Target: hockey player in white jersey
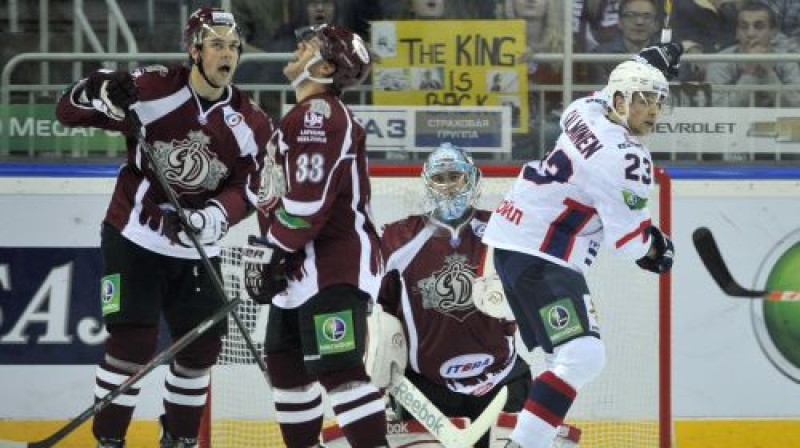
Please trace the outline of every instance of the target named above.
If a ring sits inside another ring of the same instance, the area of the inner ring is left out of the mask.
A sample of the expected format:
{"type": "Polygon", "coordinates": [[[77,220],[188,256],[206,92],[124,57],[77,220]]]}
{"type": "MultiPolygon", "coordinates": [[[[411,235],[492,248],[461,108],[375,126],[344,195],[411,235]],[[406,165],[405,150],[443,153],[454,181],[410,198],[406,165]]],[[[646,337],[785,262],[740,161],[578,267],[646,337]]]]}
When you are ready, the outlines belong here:
{"type": "Polygon", "coordinates": [[[594,95],[576,100],[565,109],[560,121],[562,132],[554,147],[542,160],[526,163],[509,192],[490,218],[482,241],[495,248],[494,262],[524,342],[530,351],[539,346],[548,354],[548,369],[535,379],[508,445],[527,448],[549,448],[579,390],[598,376],[605,364],[605,349],[595,317],[585,275],[603,245],[642,268],[660,274],[671,270],[674,253],[672,242],[651,220],[648,201],[654,186],[654,167],[649,152],[638,138],[651,133],[668,96],[668,85],[664,73],[674,72],[683,49],[678,44],[647,48],[632,60],[623,62],[612,71],[606,87],[594,95]]]}

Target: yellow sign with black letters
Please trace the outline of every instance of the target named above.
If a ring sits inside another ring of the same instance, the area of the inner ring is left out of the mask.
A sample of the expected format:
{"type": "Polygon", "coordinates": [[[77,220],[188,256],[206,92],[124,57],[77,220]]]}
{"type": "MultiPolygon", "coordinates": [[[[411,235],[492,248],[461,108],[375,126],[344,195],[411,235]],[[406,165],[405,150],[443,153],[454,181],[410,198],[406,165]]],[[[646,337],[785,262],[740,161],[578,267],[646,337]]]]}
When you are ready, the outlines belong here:
{"type": "Polygon", "coordinates": [[[525,24],[522,20],[469,21],[380,21],[372,23],[372,48],[381,58],[373,73],[373,100],[375,105],[506,106],[511,109],[511,124],[514,132],[527,132],[529,120],[527,66],[521,57],[526,51],[525,24]]]}

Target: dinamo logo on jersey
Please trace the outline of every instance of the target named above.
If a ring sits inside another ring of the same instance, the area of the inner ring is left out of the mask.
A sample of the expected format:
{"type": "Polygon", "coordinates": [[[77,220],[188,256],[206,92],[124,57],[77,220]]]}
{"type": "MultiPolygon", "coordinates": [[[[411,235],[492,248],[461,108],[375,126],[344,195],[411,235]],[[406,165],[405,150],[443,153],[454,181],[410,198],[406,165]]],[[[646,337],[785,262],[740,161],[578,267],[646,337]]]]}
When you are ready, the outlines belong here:
{"type": "Polygon", "coordinates": [[[167,142],[158,141],[153,144],[155,160],[170,184],[179,186],[184,190],[192,192],[207,190],[215,190],[228,173],[228,168],[209,149],[211,139],[201,131],[190,131],[186,139],[167,142]]]}
{"type": "Polygon", "coordinates": [[[273,140],[266,145],[266,155],[264,159],[264,167],[262,171],[261,180],[258,196],[258,207],[262,212],[267,213],[271,211],[277,203],[279,198],[283,196],[287,190],[285,177],[282,168],[276,161],[277,147],[273,140]]]}
{"type": "Polygon", "coordinates": [[[444,266],[430,276],[419,281],[417,285],[422,296],[423,308],[432,309],[461,321],[476,311],[472,297],[473,282],[476,277],[475,268],[467,263],[467,256],[460,254],[453,254],[444,258],[444,266]]]}

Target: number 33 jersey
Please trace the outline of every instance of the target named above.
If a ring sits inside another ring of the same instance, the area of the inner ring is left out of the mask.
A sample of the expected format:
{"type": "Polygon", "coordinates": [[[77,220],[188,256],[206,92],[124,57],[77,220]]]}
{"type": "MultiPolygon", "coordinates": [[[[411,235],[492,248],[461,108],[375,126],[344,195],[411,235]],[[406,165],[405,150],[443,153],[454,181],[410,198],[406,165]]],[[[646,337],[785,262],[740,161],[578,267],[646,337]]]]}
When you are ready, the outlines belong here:
{"type": "Polygon", "coordinates": [[[654,187],[654,169],[649,152],[626,128],[605,117],[606,103],[600,98],[592,96],[574,101],[564,112],[560,121],[562,132],[552,150],[540,161],[532,161],[525,164],[509,192],[491,216],[483,240],[486,244],[499,248],[530,254],[585,273],[592,264],[602,244],[626,258],[636,260],[646,255],[651,243],[646,229],[651,223],[648,202],[654,187]]]}
{"type": "Polygon", "coordinates": [[[294,254],[303,263],[290,269],[287,294],[277,296],[272,303],[284,308],[295,308],[324,288],[343,283],[354,285],[376,298],[383,273],[379,236],[371,216],[370,205],[371,188],[367,165],[366,133],[343,103],[332,93],[325,92],[311,96],[300,102],[284,116],[267,149],[264,172],[268,179],[262,179],[259,201],[261,230],[271,242],[294,254]]]}

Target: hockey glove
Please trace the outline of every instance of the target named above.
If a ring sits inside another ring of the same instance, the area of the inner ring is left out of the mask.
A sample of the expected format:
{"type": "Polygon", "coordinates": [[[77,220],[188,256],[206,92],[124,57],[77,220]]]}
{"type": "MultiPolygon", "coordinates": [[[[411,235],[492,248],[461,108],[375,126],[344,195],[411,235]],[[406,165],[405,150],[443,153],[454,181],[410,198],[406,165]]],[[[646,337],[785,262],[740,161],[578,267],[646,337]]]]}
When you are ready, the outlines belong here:
{"type": "Polygon", "coordinates": [[[245,281],[245,289],[252,300],[260,304],[270,304],[275,296],[285,291],[288,286],[287,273],[287,252],[261,238],[250,236],[248,245],[243,248],[242,259],[245,281]]]}
{"type": "MultiPolygon", "coordinates": [[[[126,72],[115,72],[100,70],[91,74],[87,79],[84,87],[85,100],[92,105],[97,110],[103,113],[110,118],[119,121],[123,121],[130,106],[138,101],[138,92],[132,76],[126,72]]],[[[84,99],[82,94],[81,101],[84,99]]]]}
{"type": "Polygon", "coordinates": [[[654,226],[650,226],[647,230],[650,234],[652,241],[651,249],[648,254],[636,261],[637,265],[641,268],[659,274],[669,272],[673,264],[674,254],[674,246],[670,238],[665,235],[661,230],[654,226]]]}
{"type": "MultiPolygon", "coordinates": [[[[210,245],[214,244],[222,238],[227,232],[228,226],[227,219],[223,211],[217,206],[212,204],[202,209],[197,210],[187,209],[182,210],[190,229],[196,236],[200,244],[206,245],[210,245]]],[[[186,247],[193,247],[191,239],[185,232],[187,230],[182,228],[181,221],[176,211],[172,210],[164,210],[163,234],[174,243],[186,247]]]]}
{"type": "Polygon", "coordinates": [[[514,320],[514,315],[510,308],[506,298],[502,283],[497,273],[490,274],[492,275],[477,277],[473,282],[472,297],[475,305],[478,310],[487,315],[499,319],[514,320]]]}
{"type": "Polygon", "coordinates": [[[633,59],[640,62],[644,62],[660,70],[668,80],[674,79],[678,74],[679,64],[680,58],[684,51],[683,44],[676,42],[660,44],[644,48],[633,59]]]}

